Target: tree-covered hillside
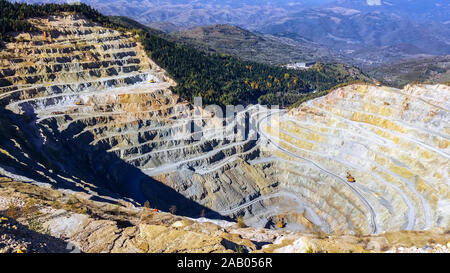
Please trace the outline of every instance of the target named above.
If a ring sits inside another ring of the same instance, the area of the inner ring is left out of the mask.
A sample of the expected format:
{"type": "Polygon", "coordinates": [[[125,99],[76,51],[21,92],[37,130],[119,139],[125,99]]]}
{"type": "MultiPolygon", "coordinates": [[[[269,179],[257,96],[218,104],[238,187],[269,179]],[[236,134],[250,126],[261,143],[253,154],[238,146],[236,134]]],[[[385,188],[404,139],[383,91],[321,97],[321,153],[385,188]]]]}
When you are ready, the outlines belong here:
{"type": "Polygon", "coordinates": [[[6,0],[0,0],[0,36],[1,40],[8,40],[11,38],[6,34],[9,32],[32,31],[35,29],[25,20],[34,17],[40,17],[62,12],[73,12],[80,13],[93,20],[100,23],[105,26],[111,25],[110,20],[88,5],[82,4],[77,5],[69,4],[52,4],[32,5],[20,3],[11,3],[6,0]]]}
{"type": "Polygon", "coordinates": [[[450,81],[450,55],[445,56],[438,56],[419,58],[414,59],[393,64],[376,67],[367,71],[368,74],[377,79],[384,84],[399,88],[402,88],[406,85],[413,82],[420,83],[442,83],[450,81]]]}
{"type": "Polygon", "coordinates": [[[203,97],[203,104],[216,104],[220,105],[257,103],[289,105],[295,103],[299,98],[304,98],[304,94],[316,90],[323,91],[342,83],[355,80],[370,80],[357,69],[337,64],[317,64],[314,68],[306,70],[291,70],[280,67],[243,60],[227,55],[205,53],[181,44],[169,41],[147,28],[117,18],[113,20],[84,4],[74,5],[64,4],[60,5],[54,4],[39,5],[13,4],[5,0],[0,0],[0,34],[2,40],[10,40],[8,33],[16,31],[33,31],[32,26],[26,22],[26,18],[45,16],[62,12],[77,12],[106,27],[114,28],[121,31],[132,31],[139,35],[140,40],[151,58],[171,75],[178,84],[173,91],[185,99],[192,100],[195,96],[203,97]]]}

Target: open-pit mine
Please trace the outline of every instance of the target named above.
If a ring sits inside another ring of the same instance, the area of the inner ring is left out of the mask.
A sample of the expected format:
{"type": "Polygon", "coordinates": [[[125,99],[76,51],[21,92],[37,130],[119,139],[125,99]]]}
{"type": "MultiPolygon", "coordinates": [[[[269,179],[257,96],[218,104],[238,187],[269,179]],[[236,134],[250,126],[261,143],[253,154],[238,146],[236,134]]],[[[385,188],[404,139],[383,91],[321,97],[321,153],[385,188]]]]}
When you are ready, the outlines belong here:
{"type": "Polygon", "coordinates": [[[221,115],[211,107],[204,107],[187,102],[170,91],[177,84],[165,71],[150,59],[134,35],[102,27],[79,15],[64,14],[28,20],[40,31],[16,34],[14,41],[6,43],[0,54],[0,175],[28,183],[89,194],[92,200],[110,202],[123,200],[135,205],[142,205],[147,201],[153,208],[195,218],[235,220],[240,216],[251,227],[306,232],[320,232],[346,234],[376,234],[384,231],[421,230],[450,227],[450,87],[446,85],[408,85],[404,89],[358,84],[338,88],[326,96],[309,101],[292,110],[253,105],[221,115]]]}

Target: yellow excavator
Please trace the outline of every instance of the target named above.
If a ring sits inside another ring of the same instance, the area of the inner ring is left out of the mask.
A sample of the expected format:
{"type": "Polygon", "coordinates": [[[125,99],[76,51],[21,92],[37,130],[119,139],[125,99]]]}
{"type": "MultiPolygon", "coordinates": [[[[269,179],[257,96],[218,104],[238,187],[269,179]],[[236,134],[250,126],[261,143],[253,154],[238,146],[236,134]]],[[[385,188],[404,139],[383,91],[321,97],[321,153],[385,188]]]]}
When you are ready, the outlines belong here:
{"type": "Polygon", "coordinates": [[[354,177],[348,172],[347,173],[347,179],[349,183],[356,183],[356,181],[354,177]]]}
{"type": "Polygon", "coordinates": [[[83,102],[81,101],[77,101],[76,100],[75,105],[79,105],[77,106],[82,105],[83,105],[83,102]]]}
{"type": "Polygon", "coordinates": [[[283,218],[280,216],[278,216],[278,220],[277,227],[280,228],[280,229],[285,227],[284,223],[283,222],[283,218]]]}

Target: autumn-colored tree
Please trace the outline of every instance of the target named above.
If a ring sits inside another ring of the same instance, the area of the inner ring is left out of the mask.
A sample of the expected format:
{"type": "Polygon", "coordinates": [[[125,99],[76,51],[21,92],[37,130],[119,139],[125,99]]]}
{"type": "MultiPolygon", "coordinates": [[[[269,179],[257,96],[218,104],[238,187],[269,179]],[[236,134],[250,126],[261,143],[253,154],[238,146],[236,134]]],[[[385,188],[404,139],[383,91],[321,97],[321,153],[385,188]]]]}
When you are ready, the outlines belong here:
{"type": "Polygon", "coordinates": [[[281,84],[281,83],[279,79],[278,78],[274,78],[274,83],[276,83],[279,87],[281,84]]]}

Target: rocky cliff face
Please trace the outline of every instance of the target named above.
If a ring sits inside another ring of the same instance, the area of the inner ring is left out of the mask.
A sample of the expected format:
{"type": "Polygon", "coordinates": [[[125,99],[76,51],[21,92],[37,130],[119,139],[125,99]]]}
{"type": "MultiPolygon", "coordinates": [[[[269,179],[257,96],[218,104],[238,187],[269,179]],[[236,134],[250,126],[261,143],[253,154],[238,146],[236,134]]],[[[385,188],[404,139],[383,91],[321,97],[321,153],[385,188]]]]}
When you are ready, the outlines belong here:
{"type": "Polygon", "coordinates": [[[218,137],[234,130],[233,124],[222,128],[223,119],[210,117],[209,112],[182,101],[168,89],[175,84],[164,71],[149,59],[139,43],[129,34],[103,28],[76,15],[63,15],[30,21],[42,32],[18,34],[14,43],[9,43],[3,51],[1,104],[4,114],[2,122],[8,130],[4,131],[2,162],[3,173],[31,181],[51,181],[57,186],[74,188],[114,198],[127,197],[141,204],[148,199],[152,205],[167,211],[173,205],[177,206],[179,213],[195,216],[205,213],[213,217],[221,217],[216,211],[230,208],[260,193],[262,188],[271,184],[251,172],[246,173],[249,167],[244,161],[237,163],[235,170],[223,173],[220,168],[237,159],[236,155],[253,153],[257,139],[254,131],[248,134],[253,134],[254,140],[218,137]],[[203,128],[203,137],[196,137],[194,126],[203,128]]]}
{"type": "Polygon", "coordinates": [[[197,253],[270,252],[330,253],[337,252],[351,253],[362,252],[449,252],[450,244],[450,234],[441,229],[434,229],[427,231],[406,231],[385,233],[378,235],[366,235],[358,234],[354,236],[329,235],[319,232],[312,234],[305,234],[284,230],[272,230],[256,228],[243,228],[232,222],[211,220],[206,218],[192,219],[161,212],[156,212],[149,208],[137,208],[128,203],[122,201],[115,204],[108,204],[102,201],[90,200],[90,195],[66,190],[62,191],[12,180],[4,177],[0,177],[0,253],[20,252],[25,253],[58,253],[65,252],[76,253],[80,252],[97,253],[148,253],[161,252],[168,253],[193,252],[197,253]]]}
{"type": "Polygon", "coordinates": [[[403,90],[381,87],[355,85],[335,90],[326,97],[308,102],[290,112],[257,106],[250,106],[224,118],[210,109],[184,102],[169,90],[175,84],[164,71],[148,58],[142,47],[131,34],[103,28],[76,15],[64,15],[30,20],[41,32],[17,34],[15,41],[2,50],[0,102],[2,131],[0,141],[0,174],[22,181],[35,183],[44,182],[58,188],[82,192],[94,200],[106,202],[128,201],[137,206],[148,200],[151,206],[166,211],[176,209],[178,214],[194,217],[235,218],[241,214],[249,226],[279,229],[278,220],[282,221],[283,229],[306,232],[369,233],[397,230],[420,230],[435,227],[449,228],[449,115],[449,86],[409,86],[403,90]],[[357,183],[349,183],[347,176],[352,177],[357,183]]]}

